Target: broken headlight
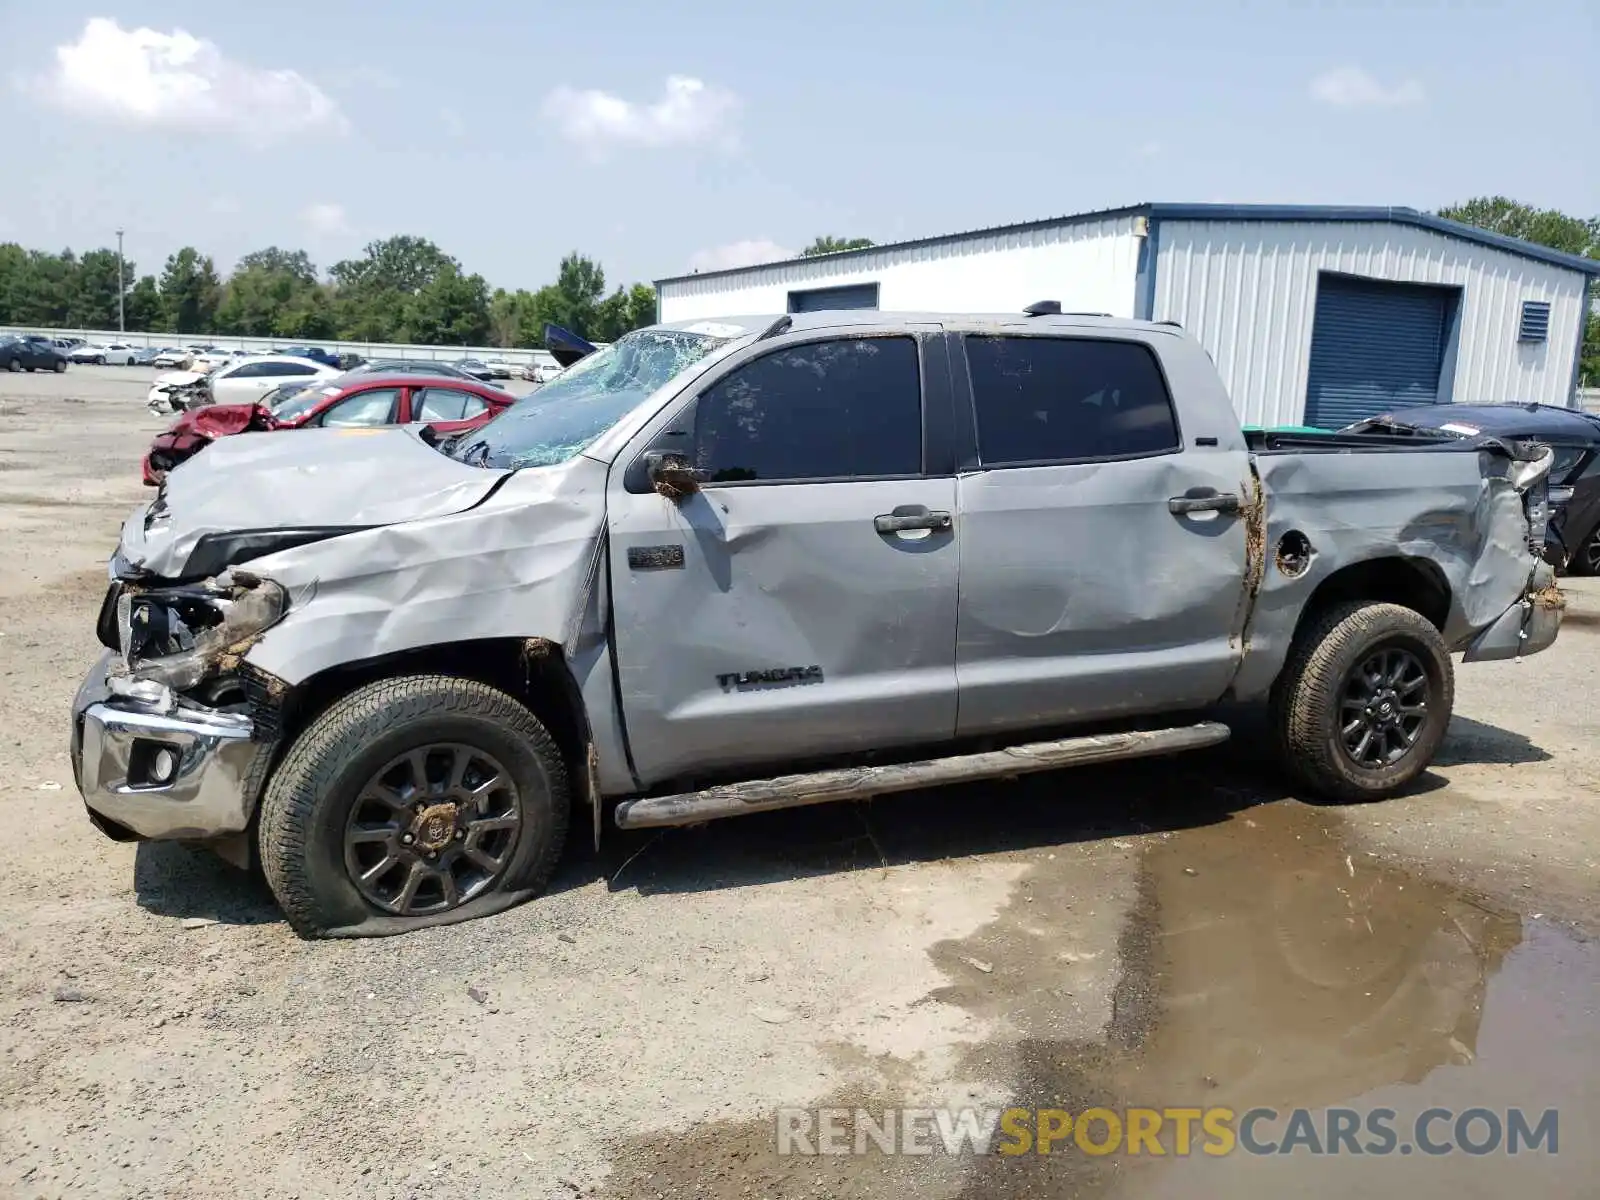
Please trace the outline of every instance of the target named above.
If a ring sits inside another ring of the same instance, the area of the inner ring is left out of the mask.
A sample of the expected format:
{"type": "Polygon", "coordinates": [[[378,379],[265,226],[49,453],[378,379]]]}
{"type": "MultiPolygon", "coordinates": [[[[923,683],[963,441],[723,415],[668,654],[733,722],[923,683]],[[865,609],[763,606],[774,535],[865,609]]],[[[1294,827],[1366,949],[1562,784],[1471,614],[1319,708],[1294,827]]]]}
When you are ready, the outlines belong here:
{"type": "Polygon", "coordinates": [[[228,657],[242,656],[256,637],[280,620],[287,608],[287,595],[278,583],[241,573],[226,573],[205,583],[134,591],[126,588],[117,601],[117,630],[125,673],[133,679],[160,683],[178,692],[190,690],[221,668],[228,657]]]}

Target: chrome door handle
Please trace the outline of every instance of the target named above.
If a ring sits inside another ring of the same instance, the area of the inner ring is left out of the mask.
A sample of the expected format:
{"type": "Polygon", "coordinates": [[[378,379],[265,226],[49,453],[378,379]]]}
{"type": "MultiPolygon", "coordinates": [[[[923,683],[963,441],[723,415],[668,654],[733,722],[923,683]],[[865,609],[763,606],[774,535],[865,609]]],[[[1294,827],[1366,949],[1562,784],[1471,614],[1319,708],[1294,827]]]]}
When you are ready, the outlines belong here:
{"type": "Polygon", "coordinates": [[[1238,494],[1226,493],[1217,493],[1211,495],[1171,497],[1168,502],[1169,511],[1177,515],[1211,511],[1237,515],[1242,506],[1238,494]]]}
{"type": "Polygon", "coordinates": [[[952,525],[952,517],[948,511],[931,511],[917,514],[889,514],[879,515],[874,518],[875,530],[882,535],[913,530],[940,530],[949,529],[952,525]]]}

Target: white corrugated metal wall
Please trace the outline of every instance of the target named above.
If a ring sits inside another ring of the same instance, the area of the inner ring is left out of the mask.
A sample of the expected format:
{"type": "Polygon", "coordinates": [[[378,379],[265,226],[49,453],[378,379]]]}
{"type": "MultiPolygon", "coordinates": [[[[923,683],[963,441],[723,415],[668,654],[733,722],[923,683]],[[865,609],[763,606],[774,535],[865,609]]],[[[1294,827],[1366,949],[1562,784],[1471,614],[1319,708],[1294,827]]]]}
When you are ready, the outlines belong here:
{"type": "Polygon", "coordinates": [[[1136,217],[1120,216],[1099,220],[1068,222],[879,250],[864,254],[773,264],[723,274],[663,280],[659,288],[660,320],[675,321],[734,315],[782,314],[787,310],[789,292],[816,288],[878,283],[880,308],[887,311],[956,312],[1015,312],[1040,299],[1057,299],[1067,309],[1130,317],[1134,314],[1136,269],[1142,239],[1134,234],[1136,217]]]}
{"type": "Polygon", "coordinates": [[[1297,424],[1303,421],[1318,271],[1329,271],[1395,281],[1455,285],[1463,288],[1451,399],[1458,403],[1528,401],[1565,406],[1569,399],[1585,280],[1576,272],[1416,227],[1382,222],[1166,221],[1159,223],[1153,319],[1178,321],[1202,342],[1214,359],[1246,424],[1297,424]],[[1548,341],[1538,344],[1517,341],[1523,300],[1547,301],[1551,306],[1548,341]]]}

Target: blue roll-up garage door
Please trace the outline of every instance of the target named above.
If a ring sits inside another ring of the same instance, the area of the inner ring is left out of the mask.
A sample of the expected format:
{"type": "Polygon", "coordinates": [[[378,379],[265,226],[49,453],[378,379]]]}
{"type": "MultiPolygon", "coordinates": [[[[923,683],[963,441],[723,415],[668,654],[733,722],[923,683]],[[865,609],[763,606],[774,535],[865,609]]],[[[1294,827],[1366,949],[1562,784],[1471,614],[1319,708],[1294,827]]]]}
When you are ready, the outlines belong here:
{"type": "Polygon", "coordinates": [[[1457,294],[1455,290],[1322,274],[1319,280],[1314,316],[1305,413],[1306,425],[1332,429],[1393,409],[1441,402],[1440,384],[1451,316],[1457,294]]]}

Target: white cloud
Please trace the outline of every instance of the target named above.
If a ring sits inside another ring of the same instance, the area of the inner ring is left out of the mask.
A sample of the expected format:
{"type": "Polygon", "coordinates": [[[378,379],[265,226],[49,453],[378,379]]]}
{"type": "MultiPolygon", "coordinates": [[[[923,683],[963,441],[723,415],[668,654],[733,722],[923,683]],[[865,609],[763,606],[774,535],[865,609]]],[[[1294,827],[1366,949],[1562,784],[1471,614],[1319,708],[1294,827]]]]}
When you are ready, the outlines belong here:
{"type": "Polygon", "coordinates": [[[711,271],[743,267],[797,257],[797,252],[764,238],[739,241],[698,251],[691,256],[689,266],[692,271],[711,271]]]}
{"type": "Polygon", "coordinates": [[[1157,141],[1151,140],[1138,145],[1135,151],[1136,155],[1141,158],[1153,158],[1159,156],[1163,150],[1163,144],[1157,141]]]}
{"type": "Polygon", "coordinates": [[[661,99],[652,104],[639,104],[600,90],[577,90],[564,86],[555,88],[544,101],[543,112],[562,136],[586,148],[597,156],[610,146],[654,147],[711,144],[728,148],[734,146],[739,100],[732,92],[686,76],[669,76],[661,99]]]}
{"type": "Polygon", "coordinates": [[[77,41],[56,48],[54,70],[32,85],[43,98],[69,111],[130,126],[184,132],[233,134],[254,145],[313,130],[345,131],[349,125],[334,101],[320,88],[292,69],[263,69],[226,57],[215,44],[178,29],[166,34],[149,28],[125,29],[109,18],[90,18],[77,41]]]}
{"type": "Polygon", "coordinates": [[[313,203],[303,210],[301,216],[308,228],[317,235],[330,236],[348,232],[349,226],[344,208],[336,203],[313,203]]]}
{"type": "Polygon", "coordinates": [[[1336,107],[1389,107],[1420,103],[1424,98],[1424,91],[1420,81],[1409,79],[1390,85],[1384,84],[1359,66],[1345,66],[1328,70],[1314,79],[1310,85],[1310,94],[1317,100],[1336,107]]]}
{"type": "Polygon", "coordinates": [[[456,110],[447,107],[440,110],[439,118],[447,133],[452,137],[463,137],[467,132],[467,124],[456,110]]]}

